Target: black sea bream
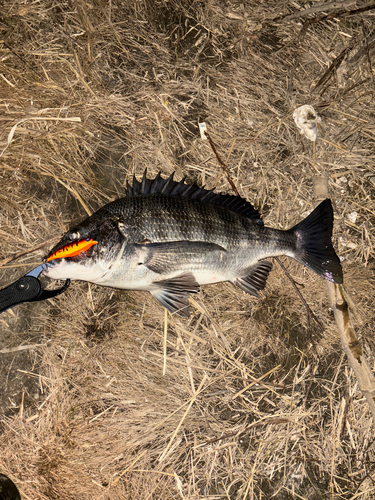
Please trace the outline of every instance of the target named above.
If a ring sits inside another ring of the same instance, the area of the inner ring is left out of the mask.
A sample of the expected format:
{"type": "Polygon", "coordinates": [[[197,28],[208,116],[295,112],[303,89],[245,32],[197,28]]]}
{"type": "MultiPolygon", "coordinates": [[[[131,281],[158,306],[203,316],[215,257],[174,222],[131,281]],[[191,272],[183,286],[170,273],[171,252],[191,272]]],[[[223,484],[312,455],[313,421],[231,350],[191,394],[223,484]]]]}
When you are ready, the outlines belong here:
{"type": "Polygon", "coordinates": [[[191,185],[173,180],[173,175],[164,180],[159,174],[155,179],[148,179],[145,172],[141,183],[134,178],[133,186],[127,185],[127,196],[104,206],[91,216],[68,232],[45,259],[47,267],[44,274],[50,278],[80,280],[114,288],[149,291],[165,307],[171,312],[183,316],[189,316],[188,293],[197,292],[200,285],[229,281],[237,285],[246,292],[256,296],[265,285],[273,263],[262,259],[283,255],[291,257],[331,282],[342,283],[342,272],[340,262],[332,246],[333,212],[330,199],[325,200],[303,221],[286,231],[265,227],[258,212],[249,202],[237,196],[217,194],[195,184],[191,185]]]}

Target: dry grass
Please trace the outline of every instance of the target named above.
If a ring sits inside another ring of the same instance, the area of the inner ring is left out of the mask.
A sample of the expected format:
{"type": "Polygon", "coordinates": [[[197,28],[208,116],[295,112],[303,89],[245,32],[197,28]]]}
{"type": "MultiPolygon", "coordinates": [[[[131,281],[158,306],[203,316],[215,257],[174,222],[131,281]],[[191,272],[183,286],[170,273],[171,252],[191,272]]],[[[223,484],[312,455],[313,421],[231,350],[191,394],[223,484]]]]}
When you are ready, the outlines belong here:
{"type": "MultiPolygon", "coordinates": [[[[370,365],[374,367],[374,247],[375,203],[374,10],[347,13],[371,4],[364,1],[335,10],[282,19],[297,11],[297,3],[288,0],[263,2],[124,1],[82,0],[23,2],[16,0],[1,7],[0,86],[0,186],[1,284],[7,285],[32,267],[72,223],[79,221],[102,204],[123,194],[126,180],[148,168],[149,172],[176,173],[228,192],[228,184],[207,141],[201,140],[197,124],[203,120],[239,191],[260,209],[268,226],[287,228],[303,218],[313,206],[313,175],[329,175],[330,193],[336,209],[335,244],[344,261],[345,283],[352,296],[354,321],[370,365]],[[304,103],[313,105],[322,118],[315,160],[312,143],[300,136],[293,122],[293,110],[304,103]]],[[[287,259],[283,260],[325,330],[308,324],[306,313],[281,269],[275,265],[262,299],[256,300],[227,284],[203,287],[193,306],[194,312],[189,320],[169,319],[164,354],[164,312],[147,293],[114,291],[82,283],[74,283],[64,295],[48,302],[23,305],[1,315],[2,348],[30,346],[13,352],[0,351],[2,385],[0,471],[15,479],[25,500],[174,499],[370,499],[375,497],[374,434],[370,412],[342,353],[324,281],[287,259]]]]}

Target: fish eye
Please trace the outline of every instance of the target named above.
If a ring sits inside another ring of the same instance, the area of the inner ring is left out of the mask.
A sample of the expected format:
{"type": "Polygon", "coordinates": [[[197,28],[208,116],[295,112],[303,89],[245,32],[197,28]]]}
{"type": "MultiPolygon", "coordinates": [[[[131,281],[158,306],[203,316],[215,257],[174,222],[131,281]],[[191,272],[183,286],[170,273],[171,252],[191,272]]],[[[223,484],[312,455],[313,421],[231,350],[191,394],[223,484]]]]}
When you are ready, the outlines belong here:
{"type": "Polygon", "coordinates": [[[79,232],[77,231],[73,231],[69,233],[69,239],[72,241],[78,240],[81,236],[79,232]]]}

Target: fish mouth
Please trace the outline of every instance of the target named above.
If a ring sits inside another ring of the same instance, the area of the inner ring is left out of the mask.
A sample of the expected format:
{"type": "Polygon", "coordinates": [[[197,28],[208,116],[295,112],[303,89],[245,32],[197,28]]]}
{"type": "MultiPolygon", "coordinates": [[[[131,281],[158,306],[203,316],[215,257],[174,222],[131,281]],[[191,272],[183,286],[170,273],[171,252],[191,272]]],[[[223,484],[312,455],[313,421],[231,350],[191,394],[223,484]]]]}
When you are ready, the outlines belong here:
{"type": "Polygon", "coordinates": [[[56,279],[66,279],[86,281],[94,283],[105,283],[116,270],[121,261],[125,242],[115,244],[110,248],[100,240],[102,244],[98,244],[98,241],[89,238],[84,240],[80,240],[78,245],[74,242],[64,240],[54,247],[44,259],[45,268],[43,275],[49,278],[56,279]],[[88,244],[88,248],[84,247],[88,244]]]}

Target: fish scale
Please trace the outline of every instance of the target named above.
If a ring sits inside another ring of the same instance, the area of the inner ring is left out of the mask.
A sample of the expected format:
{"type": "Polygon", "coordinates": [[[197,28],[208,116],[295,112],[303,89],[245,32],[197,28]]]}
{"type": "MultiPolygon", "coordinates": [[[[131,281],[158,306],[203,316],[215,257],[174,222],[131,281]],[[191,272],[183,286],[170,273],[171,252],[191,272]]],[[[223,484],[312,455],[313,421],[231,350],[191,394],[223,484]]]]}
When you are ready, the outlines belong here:
{"type": "MultiPolygon", "coordinates": [[[[130,218],[135,214],[135,219],[139,221],[139,225],[149,238],[158,238],[158,242],[172,240],[178,241],[182,239],[202,241],[213,241],[219,244],[231,245],[248,236],[246,229],[250,230],[253,224],[249,221],[236,217],[233,213],[214,205],[204,204],[194,200],[177,199],[154,195],[140,200],[139,217],[130,210],[123,215],[130,218]],[[243,228],[244,224],[248,227],[243,228]]],[[[258,233],[252,236],[257,237],[258,233]]]]}
{"type": "Polygon", "coordinates": [[[185,316],[189,314],[188,294],[198,291],[200,285],[228,281],[239,286],[244,291],[256,296],[265,286],[272,264],[264,259],[281,255],[288,255],[326,279],[342,284],[342,272],[340,262],[332,246],[333,212],[330,200],[325,200],[303,221],[286,231],[265,227],[257,210],[243,198],[225,194],[219,194],[194,184],[185,183],[185,179],[178,182],[173,179],[173,175],[164,180],[159,173],[154,179],[149,179],[145,171],[142,181],[133,180],[133,185],[127,185],[127,196],[106,205],[91,216],[70,230],[46,257],[47,265],[44,274],[55,279],[81,280],[121,289],[148,290],[169,312],[185,316]],[[82,251],[77,255],[69,255],[60,250],[70,246],[75,239],[81,241],[89,239],[97,243],[87,248],[82,244],[82,251]]]}

